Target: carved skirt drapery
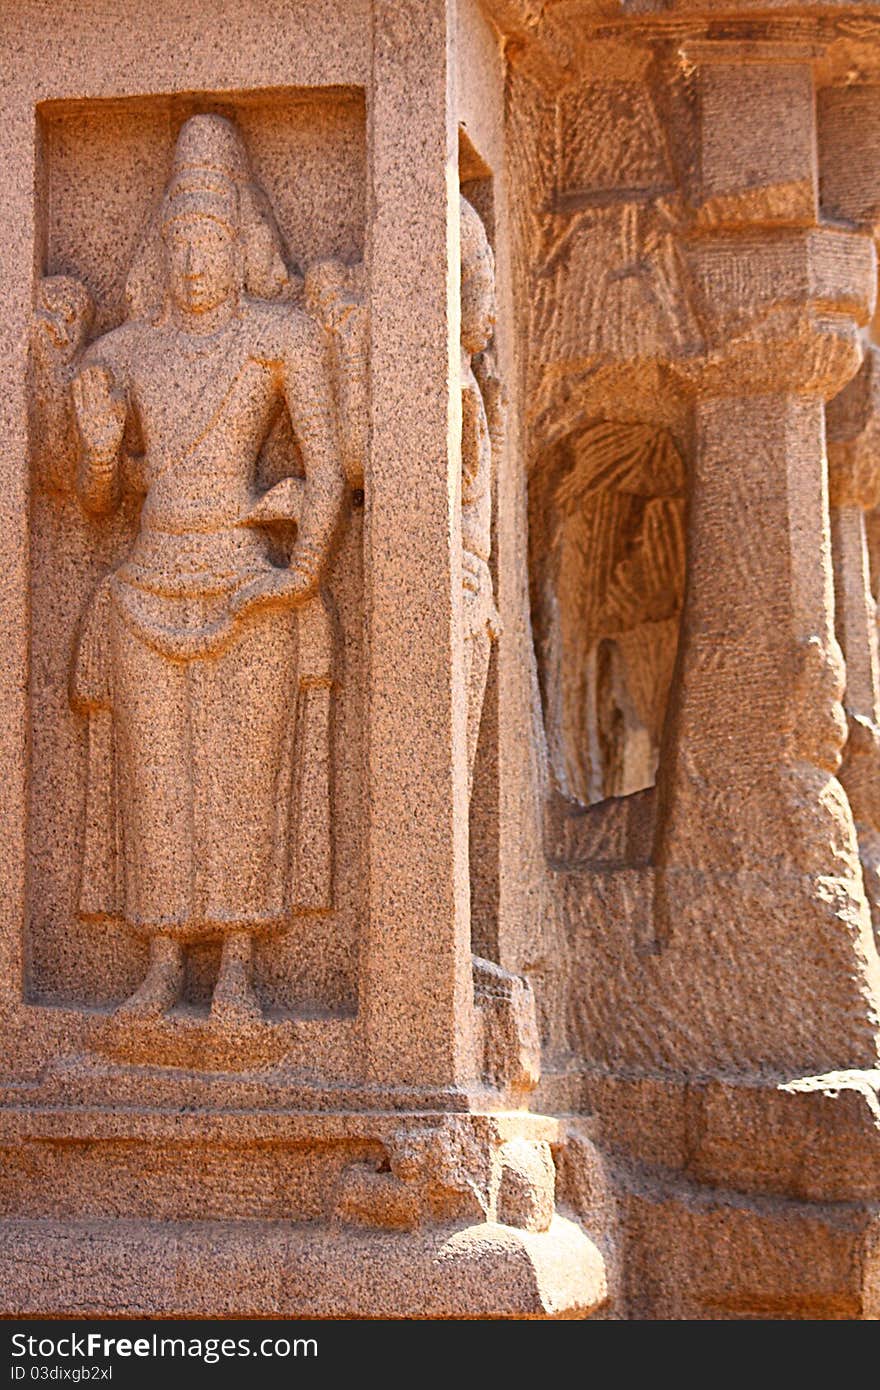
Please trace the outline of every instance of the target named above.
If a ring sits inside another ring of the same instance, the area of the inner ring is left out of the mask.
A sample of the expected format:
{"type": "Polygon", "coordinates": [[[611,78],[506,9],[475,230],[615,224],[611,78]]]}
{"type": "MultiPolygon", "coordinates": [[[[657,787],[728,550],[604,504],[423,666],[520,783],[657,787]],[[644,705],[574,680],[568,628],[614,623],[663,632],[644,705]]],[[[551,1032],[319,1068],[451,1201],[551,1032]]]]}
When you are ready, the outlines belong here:
{"type": "Polygon", "coordinates": [[[128,560],[98,588],[86,616],[74,664],[72,697],[89,719],[86,820],[79,908],[83,917],[123,919],[133,930],[194,939],[237,929],[257,932],[285,924],[295,898],[295,754],[297,709],[302,717],[305,695],[297,697],[303,671],[294,612],[270,609],[236,620],[229,601],[265,562],[256,545],[241,550],[242,531],[223,537],[158,537],[144,530],[128,560]],[[199,585],[183,560],[187,548],[222,548],[236,562],[199,585]],[[173,565],[157,566],[159,554],[174,546],[173,565]]]}

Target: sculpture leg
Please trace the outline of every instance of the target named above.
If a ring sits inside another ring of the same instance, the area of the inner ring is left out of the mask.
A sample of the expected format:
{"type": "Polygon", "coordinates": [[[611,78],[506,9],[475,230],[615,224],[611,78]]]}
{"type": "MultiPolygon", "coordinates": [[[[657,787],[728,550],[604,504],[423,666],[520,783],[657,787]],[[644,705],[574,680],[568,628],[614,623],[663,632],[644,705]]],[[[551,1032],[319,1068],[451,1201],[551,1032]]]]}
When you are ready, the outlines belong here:
{"type": "Polygon", "coordinates": [[[112,631],[115,745],[124,853],[125,921],[136,930],[172,933],[181,940],[197,919],[197,905],[194,900],[195,867],[203,856],[203,848],[195,843],[196,819],[193,808],[197,791],[193,776],[192,699],[193,679],[189,665],[163,656],[131,631],[117,612],[113,614],[112,631]]]}
{"type": "Polygon", "coordinates": [[[169,936],[158,934],[151,937],[148,973],[143,982],[131,997],[119,1006],[116,1013],[127,1018],[157,1018],[169,1010],[179,999],[183,983],[184,968],[182,950],[179,942],[169,936]]]}
{"type": "Polygon", "coordinates": [[[234,641],[215,659],[191,663],[191,709],[194,780],[194,814],[198,855],[193,869],[198,920],[220,934],[237,929],[255,931],[280,927],[286,918],[285,887],[288,857],[289,797],[281,783],[282,768],[289,759],[294,715],[295,632],[293,614],[268,612],[254,615],[240,626],[234,641]]]}
{"type": "Polygon", "coordinates": [[[211,1005],[211,1016],[213,1020],[226,1026],[258,1021],[262,1018],[262,1012],[252,986],[252,934],[246,930],[231,930],[224,936],[220,967],[211,1005]]]}

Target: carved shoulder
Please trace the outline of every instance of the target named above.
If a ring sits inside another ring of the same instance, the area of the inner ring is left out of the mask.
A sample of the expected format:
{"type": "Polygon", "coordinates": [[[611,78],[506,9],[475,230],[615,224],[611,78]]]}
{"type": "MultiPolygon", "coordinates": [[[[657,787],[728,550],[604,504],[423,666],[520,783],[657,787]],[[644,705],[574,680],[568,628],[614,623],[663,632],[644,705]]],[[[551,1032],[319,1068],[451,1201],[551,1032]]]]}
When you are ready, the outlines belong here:
{"type": "Polygon", "coordinates": [[[147,325],[138,320],[125,323],[94,340],[85,351],[82,361],[83,367],[102,366],[108,369],[120,384],[127,383],[130,376],[132,360],[143,341],[147,325]]]}
{"type": "Polygon", "coordinates": [[[277,304],[252,301],[248,308],[256,339],[255,348],[260,355],[283,366],[289,372],[295,374],[298,364],[319,360],[324,351],[323,331],[307,314],[289,304],[277,304]]]}

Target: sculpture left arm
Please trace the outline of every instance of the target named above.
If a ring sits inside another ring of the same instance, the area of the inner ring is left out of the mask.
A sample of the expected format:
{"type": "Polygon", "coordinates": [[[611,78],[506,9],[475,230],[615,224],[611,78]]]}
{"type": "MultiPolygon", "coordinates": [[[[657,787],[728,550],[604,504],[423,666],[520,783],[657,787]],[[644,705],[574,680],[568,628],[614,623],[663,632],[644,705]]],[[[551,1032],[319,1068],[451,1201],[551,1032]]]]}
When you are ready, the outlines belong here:
{"type": "Polygon", "coordinates": [[[95,516],[107,515],[118,506],[121,494],[120,453],[127,418],[127,398],[117,390],[111,371],[104,365],[96,361],[86,365],[72,383],[72,393],[81,442],[77,490],[85,510],[95,516]]]}
{"type": "Polygon", "coordinates": [[[293,351],[286,353],[282,363],[284,394],[302,456],[305,472],[305,489],[301,516],[290,567],[292,574],[300,578],[309,596],[317,590],[338,523],[345,492],[345,482],[330,397],[324,341],[320,330],[309,325],[303,332],[293,351]]]}
{"type": "Polygon", "coordinates": [[[343,504],[345,485],[330,399],[322,331],[301,320],[285,344],[280,357],[281,386],[304,463],[305,477],[297,535],[289,567],[252,582],[231,600],[232,611],[238,615],[269,605],[288,607],[303,605],[317,594],[343,504]]]}
{"type": "Polygon", "coordinates": [[[93,302],[85,285],[68,276],[44,277],[39,283],[31,340],[32,392],[31,400],[34,465],[37,480],[52,490],[67,494],[72,489],[78,460],[79,440],[71,393],[71,384],[79,369],[94,312],[93,302]]]}

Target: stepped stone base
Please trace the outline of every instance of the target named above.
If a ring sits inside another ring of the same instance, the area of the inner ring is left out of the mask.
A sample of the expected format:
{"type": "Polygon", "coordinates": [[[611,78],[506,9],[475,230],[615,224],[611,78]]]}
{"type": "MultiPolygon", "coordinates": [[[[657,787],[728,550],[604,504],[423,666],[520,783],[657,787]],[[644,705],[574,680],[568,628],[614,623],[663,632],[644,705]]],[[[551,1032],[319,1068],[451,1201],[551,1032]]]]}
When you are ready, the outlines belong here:
{"type": "Polygon", "coordinates": [[[546,1232],[528,1232],[488,1222],[457,1230],[361,1232],[279,1222],[171,1222],[8,1220],[0,1223],[0,1281],[7,1315],[22,1317],[85,1316],[351,1318],[585,1318],[606,1299],[603,1257],[576,1223],[557,1215],[546,1232]]]}

